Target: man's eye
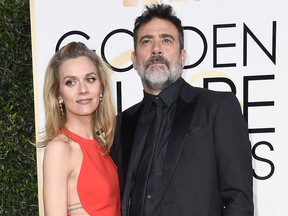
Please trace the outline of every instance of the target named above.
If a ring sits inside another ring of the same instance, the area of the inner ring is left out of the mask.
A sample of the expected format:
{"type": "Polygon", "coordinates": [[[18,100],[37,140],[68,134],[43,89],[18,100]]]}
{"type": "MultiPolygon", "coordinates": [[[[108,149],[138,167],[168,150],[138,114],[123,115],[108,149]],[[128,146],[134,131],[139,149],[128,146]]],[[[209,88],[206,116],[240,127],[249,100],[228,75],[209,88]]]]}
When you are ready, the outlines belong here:
{"type": "Polygon", "coordinates": [[[173,42],[169,39],[164,39],[163,42],[167,44],[167,43],[171,43],[173,42]]]}
{"type": "Polygon", "coordinates": [[[144,40],[143,39],[142,44],[146,44],[150,43],[150,40],[144,40]]]}

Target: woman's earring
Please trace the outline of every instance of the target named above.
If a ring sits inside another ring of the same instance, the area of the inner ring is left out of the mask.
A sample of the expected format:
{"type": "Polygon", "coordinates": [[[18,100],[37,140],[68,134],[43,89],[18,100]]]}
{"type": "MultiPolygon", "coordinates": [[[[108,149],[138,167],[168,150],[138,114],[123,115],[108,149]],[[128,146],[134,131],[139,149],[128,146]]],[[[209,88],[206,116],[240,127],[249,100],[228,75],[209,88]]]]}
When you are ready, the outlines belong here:
{"type": "Polygon", "coordinates": [[[59,104],[62,117],[63,116],[65,116],[64,111],[64,101],[59,101],[59,104]]]}
{"type": "Polygon", "coordinates": [[[99,98],[101,106],[103,103],[103,95],[104,94],[100,93],[100,98],[99,98]]]}

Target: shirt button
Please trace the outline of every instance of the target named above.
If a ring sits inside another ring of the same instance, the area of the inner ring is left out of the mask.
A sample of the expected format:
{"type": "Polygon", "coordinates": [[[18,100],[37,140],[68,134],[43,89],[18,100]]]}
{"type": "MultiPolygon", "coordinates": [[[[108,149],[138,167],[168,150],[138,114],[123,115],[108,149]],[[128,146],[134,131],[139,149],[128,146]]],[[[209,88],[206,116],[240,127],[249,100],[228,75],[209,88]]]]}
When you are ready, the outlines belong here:
{"type": "Polygon", "coordinates": [[[152,196],[151,195],[147,195],[147,198],[150,199],[151,199],[152,196]]]}

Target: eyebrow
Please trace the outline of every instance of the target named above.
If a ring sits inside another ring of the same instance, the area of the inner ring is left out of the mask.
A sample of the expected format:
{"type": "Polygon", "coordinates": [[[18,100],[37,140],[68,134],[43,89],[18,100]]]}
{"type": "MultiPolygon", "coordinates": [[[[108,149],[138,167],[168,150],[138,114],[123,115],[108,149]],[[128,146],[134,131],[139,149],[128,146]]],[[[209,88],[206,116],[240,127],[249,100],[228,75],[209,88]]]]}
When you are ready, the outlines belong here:
{"type": "MultiPolygon", "coordinates": [[[[91,72],[85,75],[85,77],[87,77],[93,75],[97,76],[97,73],[95,72],[91,72]]],[[[65,76],[63,80],[66,80],[64,79],[71,78],[69,79],[73,78],[72,79],[74,78],[75,80],[76,76],[72,76],[68,75],[66,76],[65,76]]]]}
{"type": "Polygon", "coordinates": [[[174,40],[176,39],[170,34],[164,33],[165,34],[160,34],[160,38],[170,38],[174,40]]]}
{"type": "Polygon", "coordinates": [[[86,75],[86,76],[95,75],[97,76],[97,73],[95,72],[91,72],[87,74],[86,75]]]}
{"type": "MultiPolygon", "coordinates": [[[[174,40],[176,39],[170,34],[164,33],[162,34],[160,34],[160,38],[170,38],[174,40]]],[[[140,38],[139,42],[143,41],[145,39],[151,39],[155,36],[151,35],[145,35],[140,38]]]]}
{"type": "Polygon", "coordinates": [[[139,40],[139,42],[143,41],[145,39],[150,39],[154,37],[151,35],[146,35],[142,36],[139,40]]]}

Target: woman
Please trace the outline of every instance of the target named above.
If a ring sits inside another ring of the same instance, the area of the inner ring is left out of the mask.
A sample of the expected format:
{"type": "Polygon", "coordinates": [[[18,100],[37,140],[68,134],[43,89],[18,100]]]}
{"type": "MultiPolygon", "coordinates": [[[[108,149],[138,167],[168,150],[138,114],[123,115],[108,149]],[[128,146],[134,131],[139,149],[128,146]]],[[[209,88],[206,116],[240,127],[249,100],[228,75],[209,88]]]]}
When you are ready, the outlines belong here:
{"type": "Polygon", "coordinates": [[[45,77],[44,88],[44,97],[46,120],[44,141],[45,151],[43,164],[44,198],[44,206],[45,216],[66,216],[87,215],[96,216],[103,215],[120,216],[120,195],[117,169],[109,155],[109,151],[113,140],[115,125],[115,110],[113,105],[109,87],[108,75],[110,70],[100,57],[82,43],[71,42],[54,54],[48,65],[45,77]]]}

